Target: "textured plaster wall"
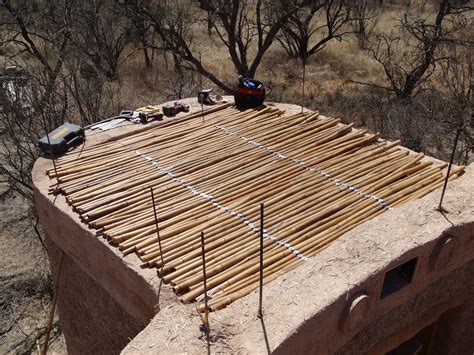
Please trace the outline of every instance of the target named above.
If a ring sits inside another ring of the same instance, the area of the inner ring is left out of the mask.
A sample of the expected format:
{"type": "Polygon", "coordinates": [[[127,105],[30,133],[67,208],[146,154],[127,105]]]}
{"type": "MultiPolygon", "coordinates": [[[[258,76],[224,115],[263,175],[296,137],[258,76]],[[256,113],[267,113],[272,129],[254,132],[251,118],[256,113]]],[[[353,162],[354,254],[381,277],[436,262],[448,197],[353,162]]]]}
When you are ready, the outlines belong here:
{"type": "MultiPolygon", "coordinates": [[[[128,344],[131,339],[145,327],[148,322],[140,317],[133,316],[115,301],[113,297],[83,271],[72,258],[64,254],[59,282],[58,307],[61,329],[67,341],[68,354],[117,354],[128,344]]],[[[61,251],[48,237],[47,247],[53,275],[57,274],[61,251]]]]}
{"type": "MultiPolygon", "coordinates": [[[[391,350],[404,341],[408,340],[420,330],[433,322],[445,312],[457,307],[467,310],[469,301],[474,298],[474,276],[472,270],[474,270],[474,262],[470,262],[446,276],[436,280],[419,293],[415,293],[397,307],[386,313],[374,318],[369,324],[361,328],[358,332],[347,344],[337,351],[337,354],[360,354],[365,353],[380,354],[391,350]]],[[[451,315],[452,321],[443,324],[436,329],[431,347],[438,350],[437,354],[469,354],[474,348],[474,339],[473,335],[474,319],[455,317],[462,312],[451,315]],[[446,336],[446,333],[451,333],[451,336],[446,336]]]]}
{"type": "MultiPolygon", "coordinates": [[[[414,257],[418,257],[417,265],[412,283],[399,291],[382,299],[378,299],[385,272],[370,277],[323,310],[317,313],[307,321],[301,323],[295,331],[276,348],[275,352],[281,354],[290,352],[303,353],[309,352],[351,354],[372,353],[376,354],[385,353],[411,337],[423,328],[433,322],[444,312],[454,307],[462,305],[474,297],[474,223],[468,223],[445,230],[437,239],[413,248],[387,265],[384,271],[388,270],[414,257]],[[359,294],[367,295],[366,307],[353,310],[351,329],[341,330],[341,316],[352,300],[359,294]],[[456,244],[448,259],[439,264],[433,258],[439,245],[447,235],[451,236],[456,244]]],[[[449,343],[450,353],[469,353],[468,350],[474,350],[474,337],[449,343]]],[[[473,319],[460,319],[454,322],[461,324],[456,328],[450,328],[452,332],[460,335],[465,326],[472,329],[473,319]]]]}
{"type": "MultiPolygon", "coordinates": [[[[54,272],[58,261],[59,249],[65,253],[58,302],[60,321],[65,333],[68,350],[72,353],[116,353],[138,332],[123,350],[124,353],[147,353],[206,352],[209,347],[212,352],[275,353],[314,353],[318,354],[384,352],[413,335],[420,329],[440,317],[440,331],[446,336],[435,345],[444,353],[473,353],[472,333],[474,314],[473,293],[474,221],[474,166],[467,167],[465,175],[448,186],[444,204],[449,213],[444,216],[436,210],[441,190],[383,214],[347,233],[307,263],[281,277],[264,288],[264,320],[257,319],[258,293],[254,293],[211,315],[211,343],[206,343],[200,328],[201,320],[193,305],[180,304],[167,285],[161,286],[155,270],[142,268],[134,255],[123,258],[120,252],[87,228],[61,196],[56,197],[46,194],[51,181],[43,174],[51,166],[50,161],[40,159],[35,165],[33,175],[37,208],[42,225],[48,237],[48,247],[54,272]],[[385,272],[413,257],[419,258],[412,285],[383,300],[378,299],[385,272]],[[452,238],[446,245],[442,243],[449,234],[452,238]],[[443,252],[437,253],[439,243],[443,252]]],[[[88,137],[88,142],[110,139],[107,135],[88,137]]],[[[131,126],[118,129],[117,134],[126,135],[131,126]]]]}
{"type": "MultiPolygon", "coordinates": [[[[447,211],[444,215],[437,211],[441,190],[381,215],[350,231],[308,262],[264,287],[264,320],[257,319],[258,291],[237,301],[227,308],[210,315],[212,352],[274,353],[285,354],[384,353],[408,339],[444,313],[443,318],[449,317],[450,323],[441,321],[440,335],[444,330],[450,334],[436,343],[442,353],[470,354],[474,352],[473,333],[474,213],[474,166],[468,166],[465,175],[449,184],[443,204],[447,211]],[[418,260],[412,284],[380,301],[379,296],[385,273],[416,256],[418,260]],[[349,317],[344,318],[350,308],[349,317]]],[[[170,305],[157,314],[148,326],[122,351],[126,354],[148,352],[185,352],[198,353],[207,351],[207,346],[199,329],[201,319],[190,306],[170,305]]]]}
{"type": "MultiPolygon", "coordinates": [[[[435,336],[437,340],[433,348],[440,354],[474,354],[474,296],[472,293],[472,280],[471,282],[471,291],[466,301],[462,306],[453,308],[441,316],[437,325],[435,336]]],[[[474,266],[472,264],[470,272],[472,277],[474,266]]]]}
{"type": "MultiPolygon", "coordinates": [[[[46,171],[52,168],[51,160],[40,158],[36,162],[32,172],[35,191],[35,203],[42,227],[46,234],[48,250],[53,274],[56,274],[60,252],[64,254],[59,291],[58,306],[61,326],[65,335],[68,352],[74,354],[99,353],[118,353],[138,332],[144,328],[159,310],[160,303],[175,301],[175,297],[170,288],[166,286],[162,286],[155,269],[142,268],[139,260],[134,254],[124,258],[121,252],[99,236],[80,221],[79,217],[66,202],[63,196],[48,195],[48,188],[55,183],[46,176],[46,171]]],[[[99,143],[135,132],[145,130],[162,123],[154,122],[146,126],[127,123],[108,132],[87,131],[86,145],[99,143]]],[[[191,111],[199,111],[201,107],[196,100],[187,100],[192,106],[191,111]]],[[[165,118],[163,123],[174,118],[165,118]]],[[[80,147],[74,151],[80,154],[80,147]]],[[[177,118],[185,115],[180,113],[177,118]]]]}

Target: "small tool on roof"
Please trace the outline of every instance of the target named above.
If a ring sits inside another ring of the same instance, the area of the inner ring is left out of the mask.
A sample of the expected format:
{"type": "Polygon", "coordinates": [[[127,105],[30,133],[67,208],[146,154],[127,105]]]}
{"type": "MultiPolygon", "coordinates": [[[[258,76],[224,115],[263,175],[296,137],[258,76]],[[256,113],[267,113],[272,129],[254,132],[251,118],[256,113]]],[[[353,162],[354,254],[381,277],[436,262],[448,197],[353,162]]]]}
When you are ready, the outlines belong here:
{"type": "Polygon", "coordinates": [[[91,130],[99,129],[103,131],[104,131],[115,128],[116,127],[124,121],[128,119],[126,118],[114,118],[114,119],[106,121],[106,122],[99,123],[91,127],[91,130]]]}
{"type": "Polygon", "coordinates": [[[148,123],[156,119],[159,120],[161,120],[163,116],[163,114],[158,110],[156,111],[148,111],[138,112],[138,116],[139,122],[143,124],[148,123]]]}
{"type": "Polygon", "coordinates": [[[145,124],[150,122],[156,119],[160,121],[163,117],[163,113],[161,111],[160,107],[156,105],[150,105],[142,107],[136,109],[134,115],[138,113],[138,118],[137,120],[133,120],[132,122],[145,124]]]}
{"type": "Polygon", "coordinates": [[[207,105],[214,105],[222,101],[223,101],[223,99],[221,95],[211,95],[212,90],[214,89],[205,89],[207,90],[203,90],[198,93],[198,102],[207,105]]]}
{"type": "Polygon", "coordinates": [[[64,123],[64,124],[50,132],[47,136],[42,137],[38,142],[38,146],[43,153],[49,155],[56,155],[64,153],[72,147],[80,143],[84,140],[84,129],[80,126],[69,123],[64,123]]]}
{"type": "Polygon", "coordinates": [[[190,106],[179,102],[175,102],[174,105],[170,104],[164,105],[162,108],[163,114],[167,116],[173,116],[181,112],[188,112],[190,108],[190,106]]]}
{"type": "Polygon", "coordinates": [[[99,128],[100,129],[105,130],[113,128],[125,120],[129,121],[136,124],[145,124],[150,122],[156,119],[161,121],[163,115],[160,111],[159,107],[153,106],[147,106],[134,110],[122,110],[119,115],[108,118],[84,127],[84,129],[90,128],[93,129],[99,128]]]}
{"type": "Polygon", "coordinates": [[[134,111],[128,110],[122,110],[119,115],[107,118],[91,124],[86,126],[85,125],[83,130],[91,128],[89,129],[101,128],[97,126],[99,126],[111,121],[123,119],[128,120],[132,120],[134,111]]]}

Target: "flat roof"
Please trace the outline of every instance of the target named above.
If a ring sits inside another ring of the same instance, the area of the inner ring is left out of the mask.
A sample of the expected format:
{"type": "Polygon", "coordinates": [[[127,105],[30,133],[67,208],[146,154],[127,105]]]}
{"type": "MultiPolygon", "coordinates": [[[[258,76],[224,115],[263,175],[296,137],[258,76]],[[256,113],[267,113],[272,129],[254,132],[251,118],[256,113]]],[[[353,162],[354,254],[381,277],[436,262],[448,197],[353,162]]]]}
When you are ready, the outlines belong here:
{"type": "MultiPolygon", "coordinates": [[[[242,111],[227,104],[214,107],[203,116],[199,112],[143,130],[115,136],[110,139],[76,149],[57,160],[58,184],[54,168],[48,171],[51,181],[51,190],[64,194],[68,202],[86,224],[116,245],[125,254],[135,253],[141,261],[150,267],[156,267],[164,281],[171,284],[182,302],[201,301],[204,290],[200,232],[204,232],[207,281],[211,310],[218,310],[253,291],[259,285],[260,223],[261,204],[264,204],[263,230],[264,282],[267,283],[306,262],[346,232],[384,212],[425,195],[441,186],[444,180],[443,170],[446,165],[400,147],[398,142],[389,142],[367,132],[312,111],[271,105],[257,109],[242,111]],[[158,216],[159,242],[153,204],[158,216]]],[[[456,178],[463,168],[454,168],[450,178],[456,178]]]]}

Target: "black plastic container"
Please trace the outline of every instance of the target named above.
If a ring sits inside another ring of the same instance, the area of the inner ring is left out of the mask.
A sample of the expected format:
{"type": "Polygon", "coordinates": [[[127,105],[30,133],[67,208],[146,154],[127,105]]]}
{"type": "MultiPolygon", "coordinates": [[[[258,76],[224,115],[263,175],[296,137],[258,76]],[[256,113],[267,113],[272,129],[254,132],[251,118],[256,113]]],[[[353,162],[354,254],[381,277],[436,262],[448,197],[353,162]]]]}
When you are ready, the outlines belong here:
{"type": "Polygon", "coordinates": [[[264,101],[266,96],[266,92],[263,84],[259,81],[253,79],[247,78],[240,78],[238,86],[234,95],[235,105],[239,108],[245,109],[250,108],[257,107],[262,105],[264,101]]]}
{"type": "Polygon", "coordinates": [[[42,152],[47,155],[56,155],[61,154],[65,152],[74,145],[78,144],[83,141],[84,137],[84,130],[82,127],[69,123],[65,123],[48,134],[49,138],[46,136],[39,140],[38,145],[42,152]]]}

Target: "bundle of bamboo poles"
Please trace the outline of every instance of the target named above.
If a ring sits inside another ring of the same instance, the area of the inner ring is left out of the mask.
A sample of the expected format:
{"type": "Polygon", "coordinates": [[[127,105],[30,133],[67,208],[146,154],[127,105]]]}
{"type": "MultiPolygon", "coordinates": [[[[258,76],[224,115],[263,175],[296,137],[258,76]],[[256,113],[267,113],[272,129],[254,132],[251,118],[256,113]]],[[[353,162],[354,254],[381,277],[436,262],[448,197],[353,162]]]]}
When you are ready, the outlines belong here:
{"type": "MultiPolygon", "coordinates": [[[[150,267],[157,267],[164,281],[171,284],[184,303],[201,298],[204,291],[201,260],[200,230],[205,231],[207,282],[211,297],[209,304],[211,310],[220,309],[257,288],[259,284],[259,203],[265,202],[264,284],[305,262],[347,231],[387,210],[431,192],[442,184],[444,165],[422,160],[423,155],[410,153],[398,146],[399,142],[387,142],[372,134],[341,123],[339,119],[321,117],[316,111],[289,115],[275,107],[270,107],[240,111],[228,105],[222,105],[205,112],[205,120],[197,119],[198,114],[120,139],[86,147],[79,153],[71,152],[58,160],[57,169],[46,172],[55,181],[50,191],[62,193],[84,222],[117,245],[124,254],[134,253],[150,267]],[[159,219],[159,244],[150,189],[154,191],[159,219]]],[[[463,167],[452,170],[450,178],[455,179],[463,167]]]]}

